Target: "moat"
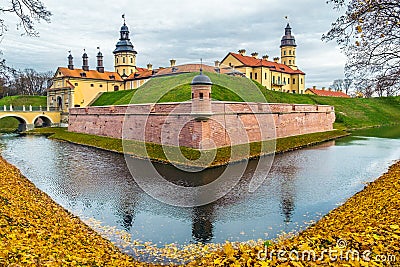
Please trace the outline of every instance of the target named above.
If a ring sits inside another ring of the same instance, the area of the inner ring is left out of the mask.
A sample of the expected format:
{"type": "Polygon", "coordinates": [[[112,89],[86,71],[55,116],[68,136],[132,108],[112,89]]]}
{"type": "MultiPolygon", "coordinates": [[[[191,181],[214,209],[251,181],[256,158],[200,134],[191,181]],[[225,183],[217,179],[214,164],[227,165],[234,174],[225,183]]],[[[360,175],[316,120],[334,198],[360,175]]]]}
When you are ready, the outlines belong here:
{"type": "MultiPolygon", "coordinates": [[[[318,219],[364,187],[366,183],[374,180],[387,170],[387,167],[400,158],[400,127],[385,127],[354,132],[352,136],[329,142],[314,147],[276,155],[272,168],[267,178],[254,194],[248,192],[249,179],[257,162],[251,160],[246,171],[239,183],[228,195],[209,205],[193,208],[181,208],[169,206],[151,198],[138,187],[128,171],[123,155],[52,140],[38,136],[19,137],[14,135],[3,135],[0,139],[0,154],[8,161],[17,166],[28,179],[66,209],[84,219],[91,218],[101,221],[103,226],[114,226],[131,234],[132,238],[160,245],[171,243],[184,244],[194,242],[205,242],[244,241],[252,239],[271,239],[283,232],[297,231],[306,227],[309,223],[318,219]]],[[[163,176],[180,181],[186,178],[171,166],[154,163],[157,169],[163,176]]],[[[213,168],[200,173],[201,177],[212,176],[221,172],[222,168],[213,168]]]]}

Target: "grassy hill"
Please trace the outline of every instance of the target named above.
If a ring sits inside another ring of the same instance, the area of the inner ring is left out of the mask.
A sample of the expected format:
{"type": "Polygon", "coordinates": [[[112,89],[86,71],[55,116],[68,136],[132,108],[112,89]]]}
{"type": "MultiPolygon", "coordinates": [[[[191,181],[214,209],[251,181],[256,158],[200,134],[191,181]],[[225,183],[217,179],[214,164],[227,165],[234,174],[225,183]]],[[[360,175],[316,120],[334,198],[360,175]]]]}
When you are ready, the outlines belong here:
{"type": "Polygon", "coordinates": [[[19,107],[24,105],[27,106],[31,105],[34,106],[46,106],[47,104],[46,96],[29,96],[22,95],[18,96],[11,96],[5,97],[0,99],[0,108],[5,105],[9,106],[11,104],[16,107],[19,107]]]}
{"type": "MultiPolygon", "coordinates": [[[[213,73],[207,73],[213,82],[212,93],[212,99],[222,101],[236,101],[282,103],[312,104],[331,105],[335,107],[337,128],[359,128],[400,123],[400,97],[371,98],[367,99],[344,98],[322,97],[311,95],[298,95],[278,92],[267,90],[258,83],[252,83],[250,80],[242,78],[213,73]]],[[[151,80],[136,90],[131,90],[105,93],[92,105],[119,105],[133,103],[172,102],[178,102],[190,100],[191,95],[190,82],[197,73],[186,74],[156,78],[151,80]]]]}

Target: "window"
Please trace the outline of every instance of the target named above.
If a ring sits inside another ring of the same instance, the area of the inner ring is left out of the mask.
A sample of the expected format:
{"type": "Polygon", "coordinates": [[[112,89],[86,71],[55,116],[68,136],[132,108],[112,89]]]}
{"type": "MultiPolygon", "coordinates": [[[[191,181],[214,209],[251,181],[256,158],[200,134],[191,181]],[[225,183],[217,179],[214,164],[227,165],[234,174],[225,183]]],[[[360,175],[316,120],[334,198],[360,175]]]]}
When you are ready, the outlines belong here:
{"type": "Polygon", "coordinates": [[[295,51],[293,51],[293,55],[295,55],[295,51]]]}
{"type": "Polygon", "coordinates": [[[291,55],[292,54],[290,49],[289,51],[289,55],[291,55]]]}
{"type": "Polygon", "coordinates": [[[294,93],[292,94],[296,94],[296,91],[295,90],[291,91],[294,93]]]}
{"type": "Polygon", "coordinates": [[[286,51],[284,51],[284,55],[286,55],[286,51]]]}
{"type": "Polygon", "coordinates": [[[275,84],[275,76],[271,77],[273,78],[272,81],[273,84],[275,84]]]}
{"type": "Polygon", "coordinates": [[[282,83],[281,82],[281,77],[278,77],[278,84],[282,83]]]}
{"type": "Polygon", "coordinates": [[[286,85],[286,78],[284,76],[283,81],[284,85],[286,85]]]}
{"type": "Polygon", "coordinates": [[[250,73],[250,79],[252,79],[252,73],[250,73]]]}
{"type": "Polygon", "coordinates": [[[114,86],[114,91],[118,91],[119,90],[119,86],[114,86]]]}
{"type": "Polygon", "coordinates": [[[126,73],[126,70],[124,68],[123,70],[123,75],[127,74],[126,73]]]}
{"type": "Polygon", "coordinates": [[[100,83],[99,87],[103,87],[102,83],[101,85],[100,83]]]}
{"type": "Polygon", "coordinates": [[[297,83],[296,82],[296,81],[293,77],[293,84],[297,83]]]}
{"type": "Polygon", "coordinates": [[[267,78],[267,73],[265,73],[265,81],[267,78]]]}
{"type": "Polygon", "coordinates": [[[284,61],[285,66],[286,65],[286,61],[284,61]]]}
{"type": "Polygon", "coordinates": [[[123,63],[125,63],[125,57],[123,57],[123,63]]]}
{"type": "Polygon", "coordinates": [[[287,81],[288,84],[290,84],[290,78],[288,78],[287,81]]]}
{"type": "Polygon", "coordinates": [[[257,80],[257,73],[255,73],[255,80],[257,80]]]}
{"type": "Polygon", "coordinates": [[[131,75],[133,73],[133,69],[131,69],[131,75]]]}
{"type": "Polygon", "coordinates": [[[131,62],[133,65],[133,58],[131,58],[131,62]]]}
{"type": "Polygon", "coordinates": [[[78,83],[73,84],[76,86],[78,86],[78,83]]]}
{"type": "Polygon", "coordinates": [[[232,63],[230,61],[229,66],[232,67],[232,63]]]}
{"type": "Polygon", "coordinates": [[[292,62],[292,60],[289,60],[289,64],[293,63],[292,62]]]}
{"type": "Polygon", "coordinates": [[[192,100],[194,97],[194,93],[192,93],[192,100]]]}
{"type": "Polygon", "coordinates": [[[94,87],[94,84],[90,84],[90,87],[94,87]]]}
{"type": "Polygon", "coordinates": [[[300,93],[303,94],[303,90],[301,90],[300,93]]]}
{"type": "Polygon", "coordinates": [[[116,58],[116,63],[118,63],[118,58],[116,58]]]}
{"type": "Polygon", "coordinates": [[[201,101],[203,98],[203,93],[199,93],[199,97],[201,101]]]}
{"type": "Polygon", "coordinates": [[[301,84],[303,84],[303,79],[301,77],[301,84]]]}

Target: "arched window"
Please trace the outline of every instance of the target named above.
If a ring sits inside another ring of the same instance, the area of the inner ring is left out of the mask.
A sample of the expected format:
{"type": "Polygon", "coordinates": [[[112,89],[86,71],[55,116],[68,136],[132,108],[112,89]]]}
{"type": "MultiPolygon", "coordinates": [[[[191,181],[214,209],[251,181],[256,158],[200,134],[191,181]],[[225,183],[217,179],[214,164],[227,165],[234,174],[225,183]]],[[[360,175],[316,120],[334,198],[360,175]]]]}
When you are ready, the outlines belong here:
{"type": "Polygon", "coordinates": [[[123,57],[123,63],[125,63],[125,57],[123,57]]]}
{"type": "Polygon", "coordinates": [[[131,58],[131,64],[133,64],[133,58],[131,58]]]}
{"type": "Polygon", "coordinates": [[[293,51],[289,50],[289,55],[293,54],[291,52],[293,51]]]}
{"type": "Polygon", "coordinates": [[[116,59],[116,63],[118,64],[118,56],[116,59]]]}
{"type": "Polygon", "coordinates": [[[292,60],[289,60],[289,64],[293,63],[292,62],[292,60]]]}
{"type": "Polygon", "coordinates": [[[203,93],[199,93],[199,97],[202,101],[203,97],[203,93]]]}

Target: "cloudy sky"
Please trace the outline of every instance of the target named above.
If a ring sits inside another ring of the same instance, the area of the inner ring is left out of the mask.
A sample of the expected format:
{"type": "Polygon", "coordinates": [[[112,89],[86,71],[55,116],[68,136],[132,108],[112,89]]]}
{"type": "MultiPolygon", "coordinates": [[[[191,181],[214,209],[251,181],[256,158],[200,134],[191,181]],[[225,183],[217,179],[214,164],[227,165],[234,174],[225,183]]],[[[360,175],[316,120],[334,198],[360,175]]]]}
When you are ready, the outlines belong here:
{"type": "Polygon", "coordinates": [[[119,30],[122,24],[121,14],[126,13],[126,21],[131,33],[131,39],[137,51],[137,65],[145,67],[147,63],[152,63],[154,67],[168,66],[171,58],[177,59],[177,64],[198,62],[200,58],[211,64],[215,60],[221,60],[229,52],[244,48],[248,53],[257,52],[261,55],[267,54],[271,57],[280,56],[279,47],[286,23],[284,17],[288,15],[297,43],[297,66],[306,73],[306,86],[329,86],[334,79],[342,78],[345,58],[333,42],[327,43],[321,41],[322,34],[327,32],[339,13],[324,1],[318,0],[259,0],[255,1],[221,0],[186,1],[180,0],[149,0],[145,1],[129,0],[110,1],[54,0],[42,0],[53,14],[50,24],[43,22],[36,25],[40,34],[39,38],[21,36],[12,17],[7,17],[8,30],[0,44],[0,48],[9,65],[19,69],[34,68],[40,71],[56,70],[57,66],[67,66],[68,51],[71,50],[77,67],[82,65],[81,56],[85,47],[90,59],[90,67],[95,68],[96,47],[100,47],[103,52],[106,70],[113,70],[113,57],[112,52],[119,37],[119,30]]]}

